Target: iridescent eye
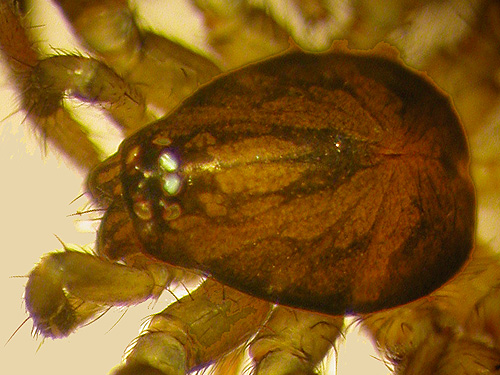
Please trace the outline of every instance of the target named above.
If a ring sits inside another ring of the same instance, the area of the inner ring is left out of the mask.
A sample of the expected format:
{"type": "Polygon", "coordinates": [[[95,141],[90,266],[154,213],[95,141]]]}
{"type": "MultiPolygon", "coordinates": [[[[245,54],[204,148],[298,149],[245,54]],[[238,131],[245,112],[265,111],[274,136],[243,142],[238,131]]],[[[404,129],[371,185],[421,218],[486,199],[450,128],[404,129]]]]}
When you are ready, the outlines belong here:
{"type": "Polygon", "coordinates": [[[179,165],[177,158],[169,151],[165,151],[167,152],[162,153],[159,158],[159,164],[161,169],[168,172],[172,172],[177,170],[179,165]]]}
{"type": "Polygon", "coordinates": [[[163,182],[162,186],[164,191],[170,195],[174,195],[178,193],[180,189],[181,183],[181,178],[176,174],[168,174],[163,178],[163,182]]]}
{"type": "Polygon", "coordinates": [[[160,206],[162,209],[162,219],[165,220],[170,221],[178,218],[181,214],[181,209],[180,205],[176,203],[172,204],[168,204],[168,203],[162,200],[161,202],[160,200],[160,206]]]}
{"type": "Polygon", "coordinates": [[[171,195],[175,195],[180,191],[182,179],[176,172],[178,171],[179,167],[179,161],[175,154],[171,150],[166,150],[160,155],[158,159],[159,167],[159,172],[163,189],[167,194],[171,195]]]}
{"type": "Polygon", "coordinates": [[[146,201],[136,201],[138,202],[134,202],[133,209],[134,212],[137,216],[138,217],[143,220],[150,220],[154,216],[153,215],[150,203],[146,201]]]}

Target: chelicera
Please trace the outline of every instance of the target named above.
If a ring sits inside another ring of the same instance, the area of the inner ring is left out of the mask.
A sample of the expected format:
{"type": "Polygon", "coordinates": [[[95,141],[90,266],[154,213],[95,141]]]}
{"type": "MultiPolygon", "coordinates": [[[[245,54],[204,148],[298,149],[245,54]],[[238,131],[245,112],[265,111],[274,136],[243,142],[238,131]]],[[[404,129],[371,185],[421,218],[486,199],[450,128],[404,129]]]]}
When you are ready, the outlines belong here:
{"type": "MultiPolygon", "coordinates": [[[[87,186],[97,205],[107,210],[99,229],[95,256],[68,250],[47,255],[31,273],[26,290],[26,303],[37,330],[47,337],[66,336],[108,305],[126,305],[157,297],[171,282],[202,275],[208,279],[200,288],[154,317],[148,330],[138,340],[124,363],[114,374],[180,374],[200,368],[236,349],[256,333],[249,345],[257,373],[311,373],[342,331],[342,315],[374,313],[425,297],[451,279],[468,259],[473,246],[475,204],[472,183],[468,173],[469,159],[463,128],[448,98],[425,76],[412,71],[382,52],[361,53],[339,48],[323,55],[294,52],[231,72],[202,87],[165,118],[143,127],[125,140],[116,154],[92,169],[87,186]],[[299,323],[295,332],[286,332],[290,316],[299,323]]],[[[408,353],[387,348],[396,362],[408,353]]],[[[60,57],[64,67],[81,61],[60,57]]],[[[45,72],[44,61],[35,68],[45,72]]],[[[381,321],[372,317],[373,328],[381,321]]]]}

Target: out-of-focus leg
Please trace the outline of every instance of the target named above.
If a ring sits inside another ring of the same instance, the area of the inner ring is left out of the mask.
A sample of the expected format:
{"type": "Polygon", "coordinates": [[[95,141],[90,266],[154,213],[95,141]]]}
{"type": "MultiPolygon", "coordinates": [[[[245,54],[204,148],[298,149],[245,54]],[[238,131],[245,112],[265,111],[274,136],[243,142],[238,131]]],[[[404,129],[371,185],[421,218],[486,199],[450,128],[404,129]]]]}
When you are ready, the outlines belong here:
{"type": "Polygon", "coordinates": [[[41,135],[44,141],[48,141],[52,145],[61,153],[74,160],[77,166],[85,171],[98,163],[99,159],[98,151],[88,139],[85,130],[61,107],[61,102],[64,92],[51,90],[51,80],[43,82],[45,77],[38,77],[39,72],[37,68],[39,63],[39,57],[32,41],[26,33],[26,27],[14,7],[7,1],[1,1],[0,6],[0,50],[10,70],[13,81],[22,95],[20,108],[26,111],[26,116],[41,135]]]}
{"type": "Polygon", "coordinates": [[[131,12],[123,1],[96,1],[84,6],[79,1],[61,2],[61,6],[71,7],[66,13],[77,27],[76,32],[82,31],[90,48],[95,48],[106,57],[103,62],[82,56],[66,55],[46,57],[39,54],[30,32],[30,26],[25,24],[27,20],[7,0],[0,3],[0,49],[11,71],[12,80],[22,95],[20,109],[26,111],[27,117],[41,135],[43,140],[54,146],[58,151],[74,161],[85,173],[103,158],[96,146],[89,140],[86,128],[72,118],[64,107],[63,98],[72,97],[96,105],[107,111],[127,135],[153,121],[158,116],[168,112],[203,83],[220,73],[219,68],[208,59],[153,33],[140,31],[136,26],[131,12]],[[131,27],[125,27],[128,21],[131,27]]]}
{"type": "Polygon", "coordinates": [[[221,1],[207,1],[193,0],[204,16],[204,22],[208,32],[208,41],[210,45],[219,55],[226,69],[236,68],[253,61],[258,61],[283,51],[289,48],[289,35],[262,9],[258,9],[244,1],[225,0],[221,1]]]}
{"type": "Polygon", "coordinates": [[[484,246],[478,246],[470,262],[465,269],[450,282],[427,297],[401,307],[371,314],[362,318],[363,327],[370,333],[383,356],[394,365],[396,374],[471,374],[480,373],[491,374],[500,372],[500,348],[498,344],[498,289],[500,285],[500,267],[497,256],[484,246]]]}
{"type": "Polygon", "coordinates": [[[314,369],[333,346],[342,331],[344,317],[334,317],[278,306],[273,312],[270,318],[250,345],[250,353],[256,364],[255,374],[262,375],[310,375],[315,373],[314,369]]]}
{"type": "MultiPolygon", "coordinates": [[[[141,30],[138,26],[133,13],[128,6],[128,2],[124,0],[93,0],[89,1],[60,0],[56,1],[74,28],[75,32],[91,50],[97,54],[107,65],[111,67],[121,76],[136,86],[146,100],[147,106],[157,111],[162,115],[168,112],[182,100],[196,90],[199,85],[209,80],[220,73],[220,69],[207,58],[202,56],[183,46],[151,32],[141,30]]],[[[137,128],[143,127],[138,123],[137,128]]]]}

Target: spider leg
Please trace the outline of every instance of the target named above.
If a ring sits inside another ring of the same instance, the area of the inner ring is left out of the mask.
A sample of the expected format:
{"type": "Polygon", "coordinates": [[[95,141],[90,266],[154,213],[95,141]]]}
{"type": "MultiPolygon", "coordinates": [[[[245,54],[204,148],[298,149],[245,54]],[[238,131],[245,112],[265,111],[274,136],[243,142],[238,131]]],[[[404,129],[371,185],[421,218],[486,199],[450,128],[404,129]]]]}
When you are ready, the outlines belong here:
{"type": "Polygon", "coordinates": [[[39,57],[35,47],[25,31],[26,28],[16,10],[8,2],[4,1],[0,3],[0,49],[6,62],[10,68],[13,81],[23,95],[21,106],[27,113],[26,117],[32,122],[34,127],[40,132],[44,141],[48,141],[52,145],[60,152],[72,158],[77,166],[85,170],[97,164],[99,160],[97,148],[87,139],[86,131],[63,109],[61,104],[62,92],[51,92],[44,87],[37,84],[35,70],[39,61],[39,57]]]}
{"type": "MultiPolygon", "coordinates": [[[[140,28],[133,12],[128,6],[128,1],[122,0],[108,0],[76,1],[58,0],[57,3],[72,25],[76,33],[90,50],[122,77],[133,84],[141,94],[145,97],[148,108],[153,107],[160,115],[164,115],[195,90],[201,84],[221,73],[220,69],[206,57],[202,56],[179,44],[172,42],[164,37],[140,28]]],[[[142,127],[139,123],[137,128],[142,127]]]]}
{"type": "Polygon", "coordinates": [[[137,339],[124,364],[115,370],[114,375],[136,374],[181,375],[206,366],[245,342],[260,326],[270,311],[271,304],[247,295],[209,279],[192,293],[153,317],[149,326],[137,339]]]}
{"type": "Polygon", "coordinates": [[[186,48],[153,33],[138,30],[131,12],[125,6],[116,8],[111,2],[97,1],[83,8],[80,2],[61,2],[61,6],[75,26],[77,31],[84,31],[77,28],[89,26],[88,32],[94,36],[83,34],[83,38],[90,50],[105,57],[103,62],[96,59],[76,55],[42,56],[33,40],[32,31],[25,18],[8,2],[0,3],[0,44],[2,53],[11,71],[12,80],[22,95],[20,107],[27,113],[26,117],[40,133],[43,139],[69,158],[81,169],[86,172],[104,158],[100,151],[88,138],[88,130],[68,113],[64,105],[63,99],[70,97],[98,106],[107,111],[122,130],[125,136],[144,126],[170,110],[191,93],[202,83],[220,73],[219,68],[209,60],[194,53],[186,48]],[[107,26],[104,35],[112,35],[120,39],[121,44],[116,47],[113,40],[95,38],[96,28],[107,26]],[[121,26],[123,22],[128,23],[134,32],[121,26]],[[136,53],[125,56],[131,49],[136,53]],[[108,16],[117,22],[108,22],[108,16]],[[117,34],[125,29],[125,35],[117,34]],[[129,38],[129,34],[134,34],[136,38],[129,38]],[[122,15],[125,20],[116,20],[122,15]]]}
{"type": "Polygon", "coordinates": [[[3,1],[0,6],[0,44],[6,61],[11,69],[11,76],[22,94],[21,107],[27,112],[26,117],[41,134],[44,140],[55,146],[59,151],[75,161],[76,165],[85,171],[97,164],[102,157],[98,149],[87,137],[87,129],[70,116],[64,107],[63,99],[68,96],[75,97],[85,102],[102,105],[123,128],[128,129],[144,125],[152,121],[153,117],[146,113],[144,100],[140,93],[112,70],[97,60],[80,56],[65,55],[42,58],[25,30],[23,22],[15,10],[3,1]],[[16,30],[11,35],[11,30],[16,30]]]}
{"type": "Polygon", "coordinates": [[[369,331],[383,356],[394,365],[396,374],[446,374],[497,373],[500,369],[500,348],[498,344],[498,292],[500,284],[500,267],[497,256],[484,246],[477,246],[469,263],[464,270],[447,284],[427,297],[398,308],[388,310],[363,317],[363,327],[369,331]]]}
{"type": "Polygon", "coordinates": [[[126,306],[139,303],[151,298],[156,298],[174,281],[192,281],[200,275],[149,259],[140,252],[141,246],[134,236],[134,232],[127,212],[119,202],[113,201],[101,222],[95,255],[66,249],[62,252],[49,253],[30,273],[25,295],[26,305],[37,331],[48,337],[62,337],[67,336],[109,306],[126,306]]]}
{"type": "Polygon", "coordinates": [[[141,302],[149,298],[157,297],[164,289],[168,275],[152,270],[134,268],[104,260],[93,255],[81,252],[67,250],[63,252],[48,253],[30,273],[25,295],[26,305],[37,331],[48,337],[65,337],[93,317],[106,306],[115,305],[128,305],[141,302]]]}
{"type": "Polygon", "coordinates": [[[333,317],[285,307],[277,306],[268,320],[250,345],[250,352],[256,364],[255,375],[315,374],[314,369],[332,347],[342,331],[344,318],[340,316],[333,317]]]}

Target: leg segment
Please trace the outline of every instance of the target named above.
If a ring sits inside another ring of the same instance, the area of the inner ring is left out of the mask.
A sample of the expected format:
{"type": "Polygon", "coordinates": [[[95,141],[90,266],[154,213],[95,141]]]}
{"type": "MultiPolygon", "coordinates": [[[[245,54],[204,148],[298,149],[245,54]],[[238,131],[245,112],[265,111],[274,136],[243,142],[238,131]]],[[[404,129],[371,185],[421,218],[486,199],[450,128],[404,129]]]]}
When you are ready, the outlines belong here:
{"type": "Polygon", "coordinates": [[[137,340],[125,363],[115,371],[113,375],[137,375],[141,374],[176,375],[182,375],[193,370],[207,365],[244,343],[260,326],[268,314],[271,306],[269,303],[250,297],[231,288],[222,285],[212,280],[208,280],[191,294],[183,298],[178,302],[171,305],[161,313],[154,316],[148,328],[137,340]]]}
{"type": "Polygon", "coordinates": [[[60,6],[69,17],[78,32],[83,32],[83,39],[89,46],[104,57],[104,63],[92,58],[85,58],[81,56],[54,56],[45,58],[40,55],[28,32],[30,28],[14,6],[7,1],[0,2],[0,49],[11,71],[13,81],[22,95],[21,108],[27,112],[27,117],[39,131],[44,141],[48,141],[61,153],[72,159],[85,172],[97,164],[102,157],[99,150],[87,137],[87,130],[70,116],[62,103],[65,97],[71,97],[100,106],[110,113],[111,117],[124,129],[126,135],[140,128],[171,109],[203,83],[221,72],[209,59],[199,56],[185,48],[153,33],[148,33],[138,29],[125,1],[87,1],[85,7],[81,2],[69,1],[60,1],[60,6]],[[109,39],[96,36],[101,30],[109,39]]]}
{"type": "Polygon", "coordinates": [[[111,305],[128,305],[138,303],[150,298],[158,297],[166,286],[169,278],[167,273],[159,272],[158,265],[152,270],[133,268],[110,262],[86,253],[68,250],[63,252],[47,254],[30,273],[25,295],[26,305],[32,319],[37,330],[45,336],[56,338],[66,336],[93,317],[100,311],[111,305]]]}
{"type": "Polygon", "coordinates": [[[7,2],[0,2],[0,46],[6,61],[11,69],[12,78],[22,94],[22,109],[26,110],[28,118],[39,131],[43,138],[55,146],[58,151],[75,160],[76,164],[85,171],[96,165],[101,157],[98,150],[88,138],[86,129],[76,121],[71,116],[64,108],[63,99],[68,96],[75,97],[83,101],[98,104],[108,111],[114,119],[126,129],[141,127],[152,121],[153,117],[146,113],[145,102],[141,94],[112,70],[97,60],[78,56],[53,56],[42,60],[26,32],[23,21],[7,2]]]}
{"type": "Polygon", "coordinates": [[[497,255],[491,254],[487,248],[478,246],[466,268],[450,282],[427,297],[413,302],[404,306],[376,313],[363,317],[363,325],[369,332],[383,356],[394,365],[396,374],[417,374],[421,375],[434,374],[500,374],[500,351],[498,329],[498,304],[500,281],[500,267],[497,255]]]}
{"type": "Polygon", "coordinates": [[[256,364],[255,375],[311,375],[315,373],[314,369],[333,346],[337,337],[341,334],[344,320],[342,316],[334,317],[278,306],[273,312],[270,318],[250,345],[250,352],[256,364]]]}
{"type": "Polygon", "coordinates": [[[142,30],[138,26],[133,13],[129,8],[127,0],[88,0],[84,3],[71,0],[58,0],[56,2],[71,23],[76,33],[88,47],[92,51],[96,53],[108,66],[112,66],[117,73],[136,86],[146,100],[148,107],[152,106],[163,115],[171,110],[181,101],[197,89],[199,85],[220,74],[220,69],[208,59],[195,53],[184,47],[156,34],[142,30]]]}
{"type": "Polygon", "coordinates": [[[23,95],[22,102],[23,109],[27,111],[27,117],[42,135],[44,141],[48,140],[59,152],[72,158],[79,167],[86,171],[99,162],[98,152],[93,144],[88,140],[85,132],[79,124],[71,118],[67,112],[61,108],[62,91],[55,94],[45,91],[47,87],[37,87],[33,85],[33,79],[36,78],[35,69],[39,61],[39,57],[33,44],[26,33],[26,29],[13,6],[7,1],[1,1],[0,6],[0,50],[11,71],[13,81],[23,95]]]}

